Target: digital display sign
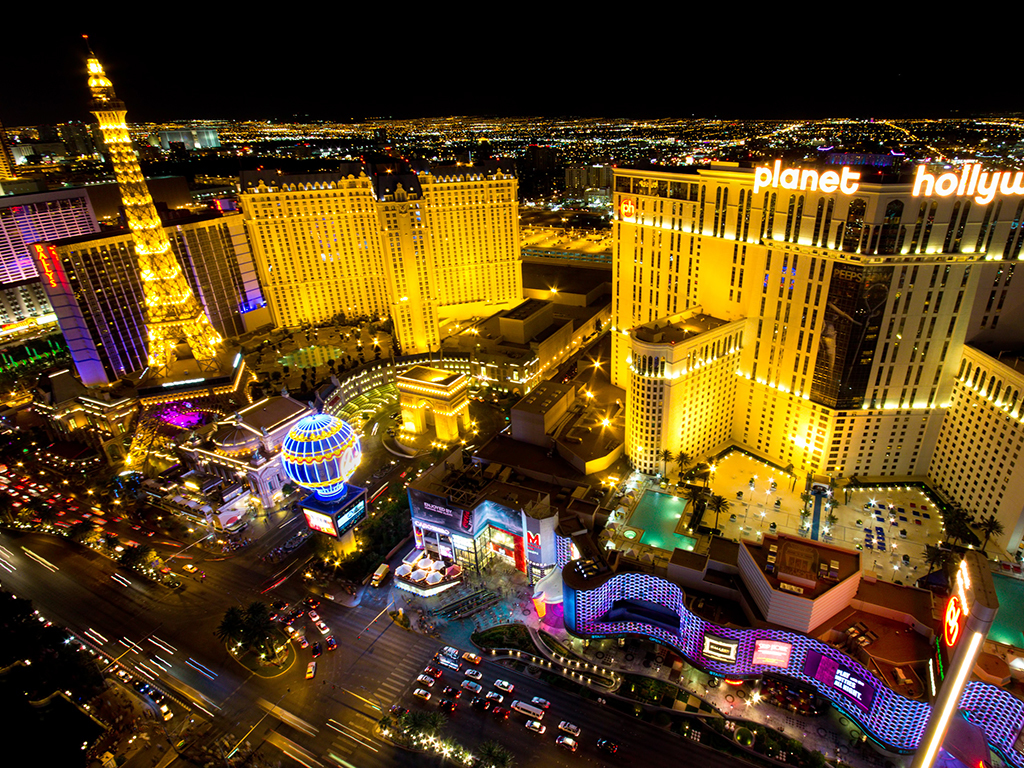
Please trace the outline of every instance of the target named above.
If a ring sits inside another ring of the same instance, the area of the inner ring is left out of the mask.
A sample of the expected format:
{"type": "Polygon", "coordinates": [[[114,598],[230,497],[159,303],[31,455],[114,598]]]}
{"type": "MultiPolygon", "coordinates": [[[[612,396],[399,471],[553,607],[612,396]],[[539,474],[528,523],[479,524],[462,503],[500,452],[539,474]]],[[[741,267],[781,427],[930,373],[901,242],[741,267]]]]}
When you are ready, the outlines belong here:
{"type": "Polygon", "coordinates": [[[332,517],[328,515],[308,509],[303,509],[307,524],[313,530],[336,537],[337,534],[332,517]]]}
{"type": "Polygon", "coordinates": [[[875,694],[875,687],[861,676],[831,658],[813,650],[807,650],[803,673],[836,690],[848,700],[867,712],[871,710],[875,694]]]}
{"type": "Polygon", "coordinates": [[[703,640],[702,654],[709,658],[728,663],[735,663],[738,651],[738,641],[721,638],[710,634],[705,634],[703,640]]]}
{"type": "Polygon", "coordinates": [[[757,639],[753,653],[752,664],[771,666],[784,669],[789,667],[792,648],[790,643],[780,641],[757,639]]]}

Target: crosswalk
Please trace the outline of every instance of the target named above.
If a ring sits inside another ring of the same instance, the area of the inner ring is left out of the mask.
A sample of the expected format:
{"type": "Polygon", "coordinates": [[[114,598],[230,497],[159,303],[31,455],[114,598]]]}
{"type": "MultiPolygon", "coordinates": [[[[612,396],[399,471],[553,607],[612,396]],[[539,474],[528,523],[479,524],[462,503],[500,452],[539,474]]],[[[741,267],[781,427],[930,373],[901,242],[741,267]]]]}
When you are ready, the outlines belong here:
{"type": "MultiPolygon", "coordinates": [[[[429,661],[431,652],[425,646],[410,653],[398,648],[375,654],[374,662],[378,664],[384,663],[390,671],[370,693],[369,698],[379,706],[381,714],[386,713],[403,691],[429,661]]],[[[350,710],[343,714],[339,713],[343,720],[329,720],[326,725],[336,733],[325,756],[340,764],[345,764],[341,760],[361,749],[367,749],[373,752],[379,751],[380,743],[373,733],[377,720],[358,711],[350,710]]]]}

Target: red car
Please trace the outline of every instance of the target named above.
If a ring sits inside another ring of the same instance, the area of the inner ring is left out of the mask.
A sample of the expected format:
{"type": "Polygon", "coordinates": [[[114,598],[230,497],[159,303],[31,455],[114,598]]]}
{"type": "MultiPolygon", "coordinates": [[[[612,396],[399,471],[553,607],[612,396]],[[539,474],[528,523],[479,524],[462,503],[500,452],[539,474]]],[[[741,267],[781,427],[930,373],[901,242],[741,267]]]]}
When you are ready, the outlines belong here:
{"type": "Polygon", "coordinates": [[[426,674],[431,676],[435,678],[439,678],[442,674],[442,670],[432,666],[428,666],[422,671],[426,674]]]}

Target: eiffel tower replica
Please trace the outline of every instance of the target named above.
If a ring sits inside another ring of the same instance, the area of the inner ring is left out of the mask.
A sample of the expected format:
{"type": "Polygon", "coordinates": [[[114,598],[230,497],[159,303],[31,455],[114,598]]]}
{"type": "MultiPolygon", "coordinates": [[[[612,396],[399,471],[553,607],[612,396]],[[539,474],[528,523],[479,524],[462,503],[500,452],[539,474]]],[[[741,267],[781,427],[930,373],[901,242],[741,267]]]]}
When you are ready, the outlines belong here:
{"type": "Polygon", "coordinates": [[[96,117],[114,169],[133,242],[145,301],[144,313],[148,338],[149,379],[173,377],[179,344],[187,344],[200,371],[213,372],[218,370],[218,349],[222,340],[194,295],[171,248],[170,241],[158,215],[144,178],[127,129],[125,104],[117,98],[113,87],[102,66],[90,49],[88,58],[89,86],[92,96],[91,111],[96,117]]]}

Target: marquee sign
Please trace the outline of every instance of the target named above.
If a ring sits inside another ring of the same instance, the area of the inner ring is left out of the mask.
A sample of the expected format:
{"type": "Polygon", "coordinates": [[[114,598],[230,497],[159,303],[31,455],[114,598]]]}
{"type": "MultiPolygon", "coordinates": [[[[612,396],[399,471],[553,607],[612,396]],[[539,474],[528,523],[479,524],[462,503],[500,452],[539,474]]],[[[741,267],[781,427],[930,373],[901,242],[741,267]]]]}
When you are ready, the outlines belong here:
{"type": "Polygon", "coordinates": [[[735,663],[737,659],[738,649],[738,641],[719,637],[709,634],[705,634],[703,638],[702,654],[706,657],[727,663],[735,663]]]}
{"type": "MultiPolygon", "coordinates": [[[[1024,196],[1024,171],[983,171],[980,163],[965,163],[958,172],[943,173],[937,176],[926,172],[924,164],[917,166],[912,193],[912,197],[951,196],[972,198],[980,205],[988,205],[997,195],[1012,196],[1024,196]]],[[[822,172],[812,169],[782,168],[782,160],[776,160],[772,166],[759,166],[755,168],[753,189],[754,193],[766,188],[775,188],[806,191],[819,191],[829,194],[838,191],[845,195],[852,195],[858,192],[861,174],[844,165],[839,171],[827,170],[822,172]]],[[[626,217],[624,207],[627,202],[624,198],[619,210],[626,217]]],[[[633,212],[629,216],[635,215],[635,204],[630,200],[633,212]]]]}

